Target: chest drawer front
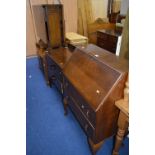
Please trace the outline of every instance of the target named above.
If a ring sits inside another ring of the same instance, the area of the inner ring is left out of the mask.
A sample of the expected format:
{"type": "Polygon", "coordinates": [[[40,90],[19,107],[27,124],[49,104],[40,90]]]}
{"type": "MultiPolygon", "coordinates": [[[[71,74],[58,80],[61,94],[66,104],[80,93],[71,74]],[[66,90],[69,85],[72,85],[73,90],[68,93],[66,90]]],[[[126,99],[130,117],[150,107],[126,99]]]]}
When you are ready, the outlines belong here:
{"type": "Polygon", "coordinates": [[[118,38],[115,36],[110,36],[109,34],[109,42],[112,44],[117,44],[117,42],[118,38]]]}
{"type": "Polygon", "coordinates": [[[48,73],[49,77],[53,79],[53,80],[58,79],[58,82],[59,80],[62,84],[62,74],[61,70],[57,64],[50,58],[47,56],[48,71],[48,73]]]}
{"type": "Polygon", "coordinates": [[[104,41],[99,38],[98,37],[97,44],[98,46],[111,52],[115,54],[117,45],[117,42],[115,43],[108,41],[104,41]]]}
{"type": "Polygon", "coordinates": [[[62,82],[58,79],[56,79],[53,81],[60,93],[63,94],[63,89],[62,82]]]}
{"type": "Polygon", "coordinates": [[[109,37],[107,34],[99,32],[97,32],[97,38],[101,38],[103,40],[108,40],[108,36],[109,37]]]}
{"type": "Polygon", "coordinates": [[[74,114],[78,120],[80,124],[86,133],[87,135],[88,136],[93,139],[95,132],[95,130],[86,119],[85,117],[79,108],[79,107],[74,101],[72,97],[69,97],[68,100],[69,105],[74,114]]]}
{"type": "Polygon", "coordinates": [[[101,40],[103,39],[98,38],[97,41],[97,45],[101,47],[106,49],[107,47],[107,41],[101,40]]]}
{"type": "Polygon", "coordinates": [[[93,110],[89,105],[89,104],[86,103],[82,97],[70,83],[65,81],[64,83],[66,84],[64,84],[65,88],[65,92],[64,92],[67,96],[71,96],[74,101],[76,101],[76,102],[78,106],[85,116],[91,123],[94,127],[96,124],[96,114],[93,110]]]}
{"type": "Polygon", "coordinates": [[[60,68],[56,66],[54,72],[56,79],[57,79],[62,82],[62,73],[60,69],[58,69],[60,68]]]}

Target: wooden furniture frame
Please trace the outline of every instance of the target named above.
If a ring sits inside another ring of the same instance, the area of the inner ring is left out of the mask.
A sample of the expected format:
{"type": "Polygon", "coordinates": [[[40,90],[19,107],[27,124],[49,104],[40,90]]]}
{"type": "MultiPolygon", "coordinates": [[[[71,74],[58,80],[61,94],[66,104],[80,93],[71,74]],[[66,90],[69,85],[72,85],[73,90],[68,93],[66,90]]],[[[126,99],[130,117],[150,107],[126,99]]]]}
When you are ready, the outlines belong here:
{"type": "Polygon", "coordinates": [[[46,44],[41,40],[40,39],[38,43],[36,43],[37,51],[38,59],[39,63],[39,67],[42,71],[45,76],[45,79],[48,86],[50,84],[47,70],[47,65],[46,56],[47,48],[47,44],[46,44]]]}
{"type": "Polygon", "coordinates": [[[65,29],[64,16],[63,5],[61,4],[54,5],[56,4],[52,5],[44,5],[45,11],[45,17],[46,21],[47,25],[46,23],[46,28],[48,36],[47,39],[48,37],[48,46],[52,48],[56,48],[60,47],[65,46],[65,29]]]}
{"type": "Polygon", "coordinates": [[[115,145],[113,151],[113,155],[119,155],[119,150],[120,148],[125,134],[128,129],[129,123],[129,92],[128,87],[129,89],[129,84],[127,80],[126,84],[126,88],[124,90],[124,99],[122,99],[118,101],[115,103],[116,107],[120,110],[118,121],[118,129],[115,141],[115,145]]]}
{"type": "Polygon", "coordinates": [[[63,96],[65,114],[67,114],[67,107],[69,107],[72,111],[88,138],[88,142],[92,151],[92,155],[96,153],[103,143],[105,139],[115,134],[117,129],[117,122],[119,111],[115,106],[115,101],[119,98],[123,98],[123,93],[124,85],[126,80],[127,74],[126,62],[122,61],[122,63],[117,57],[117,56],[103,49],[91,44],[87,44],[89,45],[84,48],[80,47],[75,50],[63,69],[63,88],[64,88],[63,92],[63,96]]]}
{"type": "Polygon", "coordinates": [[[116,53],[117,46],[118,42],[118,37],[121,36],[121,33],[115,32],[115,30],[108,30],[102,29],[104,30],[98,30],[97,33],[97,44],[98,46],[111,52],[114,54],[116,53]]]}

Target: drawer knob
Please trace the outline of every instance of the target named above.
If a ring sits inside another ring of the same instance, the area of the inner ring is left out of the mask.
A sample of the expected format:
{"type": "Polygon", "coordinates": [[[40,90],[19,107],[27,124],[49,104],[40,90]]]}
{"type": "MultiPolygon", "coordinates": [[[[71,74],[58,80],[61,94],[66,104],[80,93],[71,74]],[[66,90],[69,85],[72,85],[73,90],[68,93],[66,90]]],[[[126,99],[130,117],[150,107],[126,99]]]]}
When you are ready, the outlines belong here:
{"type": "Polygon", "coordinates": [[[81,108],[84,109],[84,105],[82,105],[81,108]]]}
{"type": "Polygon", "coordinates": [[[89,111],[88,109],[86,115],[89,116],[89,111]]]}

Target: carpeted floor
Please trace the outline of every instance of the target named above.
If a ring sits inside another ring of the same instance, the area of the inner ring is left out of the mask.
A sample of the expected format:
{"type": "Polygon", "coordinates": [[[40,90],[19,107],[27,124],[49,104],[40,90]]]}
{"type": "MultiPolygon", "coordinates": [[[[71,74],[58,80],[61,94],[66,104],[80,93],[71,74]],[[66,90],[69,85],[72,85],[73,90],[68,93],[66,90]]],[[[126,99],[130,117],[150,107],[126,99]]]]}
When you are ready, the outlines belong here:
{"type": "MultiPolygon", "coordinates": [[[[26,66],[27,66],[26,71],[26,96],[27,100],[26,109],[27,118],[26,123],[26,136],[27,140],[26,145],[27,155],[91,155],[87,142],[87,138],[85,134],[76,120],[73,114],[69,110],[68,116],[64,116],[64,113],[61,98],[59,93],[55,87],[50,88],[46,84],[43,75],[38,66],[38,62],[37,58],[28,58],[26,66]]],[[[98,151],[97,155],[111,155],[112,146],[113,142],[113,138],[108,138],[105,142],[101,149],[98,151]]],[[[127,137],[124,141],[124,146],[120,150],[120,155],[129,155],[129,141],[127,137]]]]}

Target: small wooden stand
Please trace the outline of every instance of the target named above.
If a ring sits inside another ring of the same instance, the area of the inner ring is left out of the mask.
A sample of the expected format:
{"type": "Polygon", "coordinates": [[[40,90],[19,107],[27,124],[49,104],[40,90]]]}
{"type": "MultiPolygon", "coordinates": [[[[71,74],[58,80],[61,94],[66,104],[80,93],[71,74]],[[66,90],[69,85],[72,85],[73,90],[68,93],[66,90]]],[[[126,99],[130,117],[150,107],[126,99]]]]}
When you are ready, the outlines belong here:
{"type": "Polygon", "coordinates": [[[116,102],[115,104],[120,110],[120,112],[118,120],[118,129],[115,141],[115,145],[113,151],[113,155],[119,155],[119,149],[121,145],[125,134],[127,129],[128,129],[129,123],[129,86],[128,79],[126,83],[126,88],[124,90],[124,99],[122,99],[116,102]]]}

